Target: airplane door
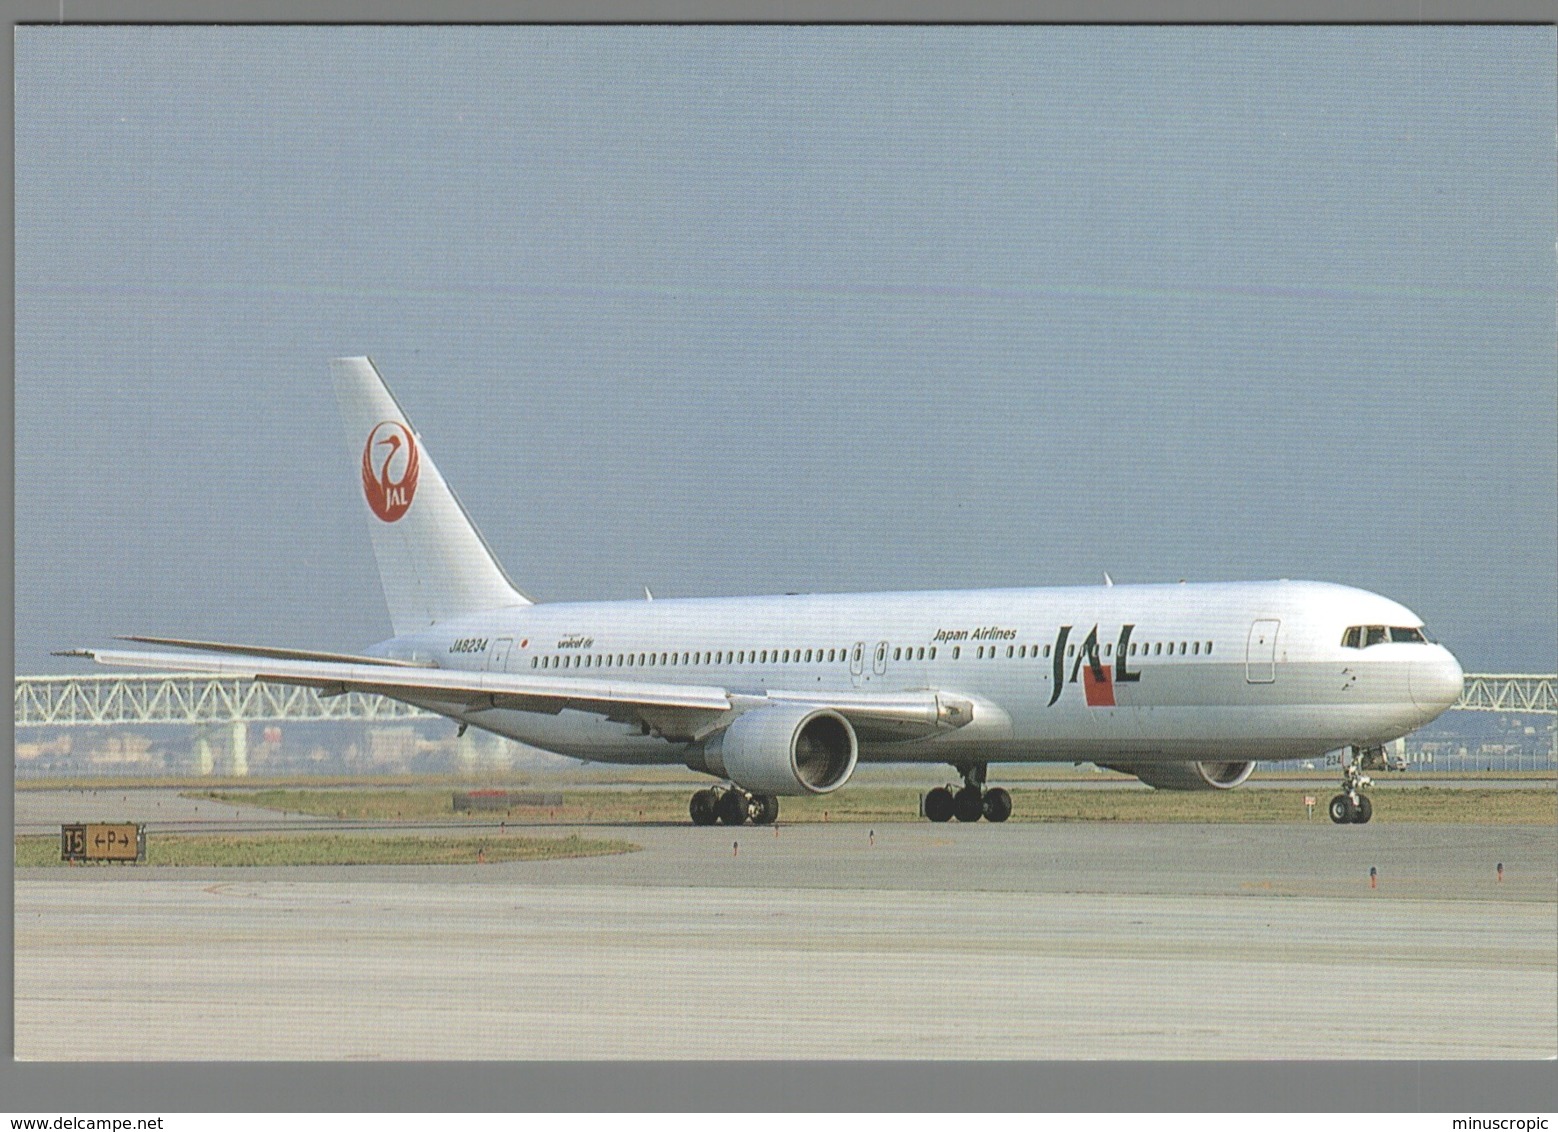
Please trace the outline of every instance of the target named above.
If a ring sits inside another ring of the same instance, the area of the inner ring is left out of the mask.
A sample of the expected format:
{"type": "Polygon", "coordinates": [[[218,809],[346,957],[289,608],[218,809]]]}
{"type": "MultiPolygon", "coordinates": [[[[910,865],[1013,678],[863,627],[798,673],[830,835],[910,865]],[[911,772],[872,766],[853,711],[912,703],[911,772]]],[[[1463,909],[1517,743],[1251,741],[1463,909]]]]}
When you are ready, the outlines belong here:
{"type": "Polygon", "coordinates": [[[1247,683],[1274,683],[1275,677],[1276,641],[1281,622],[1275,619],[1255,620],[1250,631],[1247,648],[1247,683]]]}
{"type": "Polygon", "coordinates": [[[873,672],[879,676],[885,674],[888,646],[888,642],[882,640],[876,647],[873,656],[873,672]]]}
{"type": "Polygon", "coordinates": [[[487,670],[501,672],[505,670],[507,659],[513,643],[513,638],[499,638],[493,642],[487,657],[487,670]]]}
{"type": "Polygon", "coordinates": [[[858,686],[862,683],[864,660],[864,642],[856,642],[851,650],[850,657],[850,670],[853,685],[858,686]]]}

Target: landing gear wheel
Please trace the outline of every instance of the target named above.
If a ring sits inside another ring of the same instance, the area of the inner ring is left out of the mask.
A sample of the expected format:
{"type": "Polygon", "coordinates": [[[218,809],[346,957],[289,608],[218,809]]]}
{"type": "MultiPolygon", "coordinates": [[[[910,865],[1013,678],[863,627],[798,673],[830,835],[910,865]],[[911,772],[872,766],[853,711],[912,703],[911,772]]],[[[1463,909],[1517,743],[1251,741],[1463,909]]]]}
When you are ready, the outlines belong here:
{"type": "Polygon", "coordinates": [[[744,824],[749,816],[748,797],[742,790],[732,789],[726,791],[718,801],[718,818],[724,825],[737,826],[744,824]]]}
{"type": "Polygon", "coordinates": [[[1380,748],[1363,748],[1354,746],[1352,750],[1352,757],[1344,763],[1341,787],[1342,793],[1333,798],[1328,809],[1332,821],[1338,824],[1350,823],[1361,824],[1368,822],[1372,815],[1372,803],[1362,791],[1373,782],[1364,771],[1364,766],[1383,761],[1383,754],[1380,748]]]}
{"type": "Polygon", "coordinates": [[[984,806],[984,798],[977,786],[967,784],[954,795],[954,816],[961,822],[977,822],[982,815],[984,806]]]}
{"type": "Polygon", "coordinates": [[[996,823],[1004,822],[1011,815],[1013,804],[1009,792],[1002,788],[996,787],[987,791],[983,800],[983,813],[986,820],[996,823]]]}
{"type": "Polygon", "coordinates": [[[953,795],[946,787],[938,787],[931,790],[925,795],[923,804],[924,816],[932,822],[943,823],[952,818],[955,805],[953,795]]]}
{"type": "Polygon", "coordinates": [[[754,799],[753,810],[751,819],[754,825],[769,825],[774,823],[779,815],[779,801],[777,797],[768,795],[756,795],[754,799]]]}
{"type": "Polygon", "coordinates": [[[690,817],[695,825],[706,826],[714,824],[718,819],[718,798],[712,790],[704,789],[694,793],[689,804],[690,817]]]}

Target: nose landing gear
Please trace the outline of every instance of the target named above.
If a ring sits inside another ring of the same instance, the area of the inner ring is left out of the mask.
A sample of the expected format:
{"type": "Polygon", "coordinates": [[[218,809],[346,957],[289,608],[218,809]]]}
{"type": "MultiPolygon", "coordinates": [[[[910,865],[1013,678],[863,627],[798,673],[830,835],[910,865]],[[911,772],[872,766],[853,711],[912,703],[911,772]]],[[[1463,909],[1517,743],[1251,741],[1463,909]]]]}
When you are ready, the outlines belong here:
{"type": "Polygon", "coordinates": [[[986,788],[985,783],[987,764],[955,764],[955,769],[963,776],[964,784],[955,790],[953,785],[934,788],[925,795],[923,803],[924,816],[934,822],[946,822],[955,817],[959,822],[976,822],[982,817],[994,823],[1005,822],[1012,812],[1012,800],[1009,792],[1000,787],[986,788]]]}
{"type": "Polygon", "coordinates": [[[1376,748],[1368,751],[1356,751],[1353,758],[1345,765],[1343,773],[1342,792],[1331,799],[1328,809],[1331,820],[1337,824],[1365,824],[1372,818],[1372,804],[1368,796],[1361,791],[1372,783],[1372,779],[1362,771],[1372,754],[1382,758],[1382,751],[1376,748]]]}
{"type": "Polygon", "coordinates": [[[774,824],[779,814],[779,802],[776,796],[753,794],[735,785],[714,787],[697,791],[689,802],[689,814],[694,824],[704,826],[718,822],[728,825],[742,825],[749,820],[756,825],[774,824]]]}

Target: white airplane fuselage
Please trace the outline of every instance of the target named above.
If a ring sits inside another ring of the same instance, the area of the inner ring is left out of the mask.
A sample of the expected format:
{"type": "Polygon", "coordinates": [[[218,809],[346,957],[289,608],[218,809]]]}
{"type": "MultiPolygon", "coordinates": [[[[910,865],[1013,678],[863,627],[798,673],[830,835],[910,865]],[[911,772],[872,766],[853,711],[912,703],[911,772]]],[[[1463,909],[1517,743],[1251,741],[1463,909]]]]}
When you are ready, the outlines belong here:
{"type": "MultiPolygon", "coordinates": [[[[473,615],[392,639],[371,650],[375,655],[433,663],[444,669],[660,684],[714,685],[759,697],[775,690],[829,696],[942,690],[974,704],[971,723],[920,737],[860,739],[860,760],[909,762],[1273,760],[1312,757],[1347,746],[1374,747],[1417,729],[1456,701],[1462,672],[1449,650],[1425,640],[1347,648],[1342,641],[1349,626],[1420,627],[1421,621],[1402,605],[1367,591],[1327,583],[1275,581],[540,604],[473,615]]],[[[681,763],[689,744],[573,709],[550,714],[445,704],[437,709],[466,722],[556,753],[604,762],[681,763]]]]}
{"type": "Polygon", "coordinates": [[[88,648],[71,652],[105,664],[185,671],[388,696],[544,749],[581,759],[638,764],[684,764],[726,783],[695,793],[688,810],[694,823],[776,821],[778,796],[828,793],[845,785],[859,761],[951,764],[965,779],[957,795],[938,787],[923,799],[926,818],[1004,821],[1012,813],[1009,792],[985,784],[988,764],[1015,761],[1088,761],[1125,770],[1152,787],[1224,790],[1242,784],[1257,761],[1314,757],[1348,748],[1365,757],[1344,761],[1343,793],[1331,802],[1334,822],[1369,820],[1361,765],[1382,758],[1381,746],[1424,724],[1458,700],[1463,678],[1453,655],[1428,639],[1416,614],[1386,597],[1331,583],[1284,581],[535,604],[510,581],[370,360],[360,357],[331,362],[344,433],[395,636],[362,654],[160,637],[128,638],[161,649],[88,648]]]}

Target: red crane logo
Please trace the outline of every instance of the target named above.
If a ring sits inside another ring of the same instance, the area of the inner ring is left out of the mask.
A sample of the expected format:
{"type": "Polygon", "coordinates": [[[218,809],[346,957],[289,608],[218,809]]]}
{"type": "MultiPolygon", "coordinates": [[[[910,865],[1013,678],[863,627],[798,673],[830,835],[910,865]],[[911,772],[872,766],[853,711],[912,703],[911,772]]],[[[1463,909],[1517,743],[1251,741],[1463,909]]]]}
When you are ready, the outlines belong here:
{"type": "Polygon", "coordinates": [[[415,495],[419,472],[419,453],[414,437],[402,423],[383,420],[372,429],[365,445],[362,460],[362,475],[365,498],[372,512],[382,521],[394,522],[407,512],[415,495]]]}

